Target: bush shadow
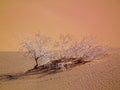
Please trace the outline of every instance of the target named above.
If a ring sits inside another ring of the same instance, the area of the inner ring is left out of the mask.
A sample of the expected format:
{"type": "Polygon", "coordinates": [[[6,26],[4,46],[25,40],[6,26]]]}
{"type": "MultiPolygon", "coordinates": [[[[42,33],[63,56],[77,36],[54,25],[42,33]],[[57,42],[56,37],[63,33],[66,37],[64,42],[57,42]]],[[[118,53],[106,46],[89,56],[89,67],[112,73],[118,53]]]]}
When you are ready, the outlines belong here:
{"type": "MultiPolygon", "coordinates": [[[[37,78],[42,78],[49,75],[56,74],[64,71],[60,69],[62,68],[56,68],[58,69],[53,68],[53,69],[44,68],[43,64],[42,66],[37,67],[39,68],[33,69],[35,68],[26,71],[26,72],[15,73],[11,74],[4,74],[0,75],[0,81],[2,82],[16,80],[24,79],[37,78]],[[32,77],[35,76],[37,77],[32,77]]],[[[66,69],[66,71],[71,69],[79,65],[83,65],[92,61],[84,61],[84,62],[77,60],[78,61],[74,63],[76,64],[72,65],[73,66],[68,69],[66,69]]]]}

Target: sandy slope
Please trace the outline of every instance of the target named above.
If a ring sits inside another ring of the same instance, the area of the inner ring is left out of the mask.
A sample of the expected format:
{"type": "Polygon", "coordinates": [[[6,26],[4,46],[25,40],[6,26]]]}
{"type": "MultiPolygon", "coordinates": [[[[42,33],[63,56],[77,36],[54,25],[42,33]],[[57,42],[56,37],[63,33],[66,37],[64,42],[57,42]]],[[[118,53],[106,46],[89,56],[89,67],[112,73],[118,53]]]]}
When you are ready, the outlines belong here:
{"type": "MultiPolygon", "coordinates": [[[[9,81],[3,82],[0,83],[0,90],[120,90],[120,50],[117,51],[117,53],[115,49],[114,52],[115,53],[109,53],[112,54],[100,60],[98,60],[82,65],[76,67],[71,70],[59,73],[53,74],[48,75],[41,77],[41,74],[32,75],[27,77],[16,80],[9,81]]],[[[33,66],[33,62],[27,58],[23,57],[21,54],[17,53],[0,53],[0,74],[8,73],[12,73],[25,71],[32,67],[33,66]],[[6,66],[5,64],[6,62],[6,66]]]]}

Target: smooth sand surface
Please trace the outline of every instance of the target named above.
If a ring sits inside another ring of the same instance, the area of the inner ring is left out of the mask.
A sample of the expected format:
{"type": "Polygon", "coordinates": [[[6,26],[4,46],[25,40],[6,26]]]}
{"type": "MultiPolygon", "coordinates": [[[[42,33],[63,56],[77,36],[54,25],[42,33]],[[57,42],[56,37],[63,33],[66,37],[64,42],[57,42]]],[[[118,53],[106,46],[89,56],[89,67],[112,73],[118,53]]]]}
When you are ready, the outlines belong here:
{"type": "MultiPolygon", "coordinates": [[[[36,74],[27,76],[20,79],[5,81],[0,81],[0,90],[120,90],[120,50],[115,50],[115,48],[111,54],[99,60],[95,60],[89,63],[83,64],[85,65],[80,65],[75,67],[70,70],[54,74],[46,75],[40,74],[36,74]]],[[[29,58],[23,57],[21,53],[8,53],[6,52],[2,53],[1,51],[0,56],[0,76],[1,74],[12,73],[17,73],[26,71],[34,66],[34,62],[31,58],[31,61],[29,58]]]]}

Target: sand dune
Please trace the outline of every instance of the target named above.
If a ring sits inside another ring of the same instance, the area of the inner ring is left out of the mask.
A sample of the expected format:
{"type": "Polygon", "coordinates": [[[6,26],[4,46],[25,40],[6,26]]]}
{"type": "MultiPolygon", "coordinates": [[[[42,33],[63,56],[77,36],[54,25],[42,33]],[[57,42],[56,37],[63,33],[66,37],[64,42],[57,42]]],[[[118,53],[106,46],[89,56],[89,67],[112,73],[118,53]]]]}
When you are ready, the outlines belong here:
{"type": "MultiPolygon", "coordinates": [[[[23,77],[19,79],[6,81],[0,81],[0,90],[120,90],[120,50],[116,49],[111,49],[111,54],[99,60],[95,60],[89,63],[83,64],[85,65],[80,65],[75,67],[70,70],[58,73],[45,75],[43,74],[36,74],[23,77]]],[[[21,53],[9,52],[1,52],[0,55],[0,75],[8,73],[17,73],[24,72],[33,67],[34,65],[34,61],[29,59],[30,58],[23,57],[21,53]]]]}

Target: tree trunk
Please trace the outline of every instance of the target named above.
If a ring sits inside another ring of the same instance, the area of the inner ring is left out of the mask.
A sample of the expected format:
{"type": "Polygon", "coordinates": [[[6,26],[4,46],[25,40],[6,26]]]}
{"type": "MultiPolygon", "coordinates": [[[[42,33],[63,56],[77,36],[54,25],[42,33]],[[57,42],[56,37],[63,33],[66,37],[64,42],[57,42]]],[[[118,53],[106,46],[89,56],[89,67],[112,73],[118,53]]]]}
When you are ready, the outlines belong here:
{"type": "Polygon", "coordinates": [[[35,64],[34,69],[37,69],[38,67],[38,58],[35,58],[36,66],[35,64]]]}

